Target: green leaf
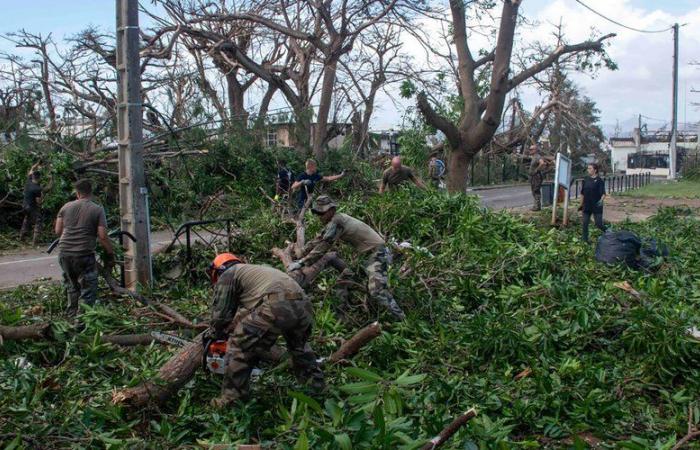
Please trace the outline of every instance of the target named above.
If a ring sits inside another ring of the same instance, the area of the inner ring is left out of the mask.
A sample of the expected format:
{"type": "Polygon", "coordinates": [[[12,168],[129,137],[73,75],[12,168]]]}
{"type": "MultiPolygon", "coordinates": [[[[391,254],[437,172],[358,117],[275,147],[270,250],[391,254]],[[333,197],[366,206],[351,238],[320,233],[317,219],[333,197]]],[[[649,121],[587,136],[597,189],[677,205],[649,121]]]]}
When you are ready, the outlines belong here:
{"type": "Polygon", "coordinates": [[[347,433],[342,433],[340,434],[336,434],[334,437],[335,441],[340,449],[343,450],[351,450],[352,448],[352,443],[350,438],[347,433]]]}
{"type": "Polygon", "coordinates": [[[305,432],[303,430],[300,434],[298,439],[294,447],[294,450],[309,450],[309,443],[308,438],[305,432]]]}
{"type": "Polygon", "coordinates": [[[323,410],[318,402],[312,398],[300,392],[293,391],[288,394],[292,397],[296,399],[301,403],[306,405],[312,409],[317,413],[321,415],[323,414],[323,410]]]}
{"type": "Polygon", "coordinates": [[[379,375],[371,371],[364,369],[353,367],[346,369],[347,373],[358,378],[369,381],[378,382],[383,381],[383,378],[379,375]]]}
{"type": "Polygon", "coordinates": [[[420,383],[426,378],[426,374],[408,375],[408,370],[398,378],[395,381],[396,384],[403,387],[409,386],[420,383]]]}
{"type": "Polygon", "coordinates": [[[376,395],[378,391],[378,386],[376,383],[364,382],[360,382],[358,383],[352,383],[343,385],[338,388],[342,391],[351,394],[357,394],[372,393],[376,395]]]}

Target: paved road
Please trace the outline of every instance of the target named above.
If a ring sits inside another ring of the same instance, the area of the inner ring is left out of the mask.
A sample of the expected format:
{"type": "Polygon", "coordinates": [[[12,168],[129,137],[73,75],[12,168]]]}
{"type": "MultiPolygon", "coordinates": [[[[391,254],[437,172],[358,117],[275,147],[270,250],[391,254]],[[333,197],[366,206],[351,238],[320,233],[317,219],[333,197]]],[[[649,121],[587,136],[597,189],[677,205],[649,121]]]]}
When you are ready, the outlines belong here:
{"type": "MultiPolygon", "coordinates": [[[[45,249],[27,249],[8,255],[0,255],[0,290],[15,287],[21,285],[39,281],[51,280],[56,281],[61,280],[61,270],[58,263],[56,250],[50,255],[45,253],[45,249]]],[[[169,230],[152,233],[151,242],[151,251],[166,247],[172,241],[172,234],[169,230]]]]}
{"type": "Polygon", "coordinates": [[[483,205],[493,209],[502,209],[527,206],[534,204],[529,185],[518,185],[516,186],[510,186],[491,189],[478,190],[467,192],[470,194],[478,195],[483,205]]]}

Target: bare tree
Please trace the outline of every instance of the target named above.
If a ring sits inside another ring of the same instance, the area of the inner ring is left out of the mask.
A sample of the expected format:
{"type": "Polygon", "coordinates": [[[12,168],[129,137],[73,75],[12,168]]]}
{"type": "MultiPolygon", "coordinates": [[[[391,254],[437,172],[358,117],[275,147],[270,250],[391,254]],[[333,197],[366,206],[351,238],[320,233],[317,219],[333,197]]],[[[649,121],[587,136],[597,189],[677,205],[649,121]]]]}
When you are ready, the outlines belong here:
{"type": "Polygon", "coordinates": [[[358,47],[347,59],[340,59],[342,70],[341,87],[352,108],[353,116],[353,148],[364,157],[368,142],[369,125],[374,112],[376,97],[380,90],[393,83],[403,80],[405,71],[406,57],[401,54],[402,43],[399,25],[390,23],[373,25],[362,34],[358,47]]]}
{"type": "Polygon", "coordinates": [[[457,63],[455,68],[457,87],[462,103],[456,122],[434,108],[425,92],[420,92],[417,98],[417,105],[427,123],[442,131],[446,136],[450,149],[448,188],[450,192],[463,192],[467,184],[467,167],[472,158],[492,139],[500,124],[507,93],[565,57],[578,58],[580,63],[585,65],[595,54],[605,56],[603,43],[614,34],[576,44],[561,44],[549,50],[546,54],[515,74],[510,73],[512,52],[516,36],[516,28],[521,0],[504,0],[494,50],[475,58],[470,47],[470,35],[466,22],[467,2],[460,0],[450,0],[450,7],[453,42],[457,63]],[[490,73],[490,82],[487,88],[478,78],[490,73]],[[483,72],[487,66],[489,72],[483,72]]]}

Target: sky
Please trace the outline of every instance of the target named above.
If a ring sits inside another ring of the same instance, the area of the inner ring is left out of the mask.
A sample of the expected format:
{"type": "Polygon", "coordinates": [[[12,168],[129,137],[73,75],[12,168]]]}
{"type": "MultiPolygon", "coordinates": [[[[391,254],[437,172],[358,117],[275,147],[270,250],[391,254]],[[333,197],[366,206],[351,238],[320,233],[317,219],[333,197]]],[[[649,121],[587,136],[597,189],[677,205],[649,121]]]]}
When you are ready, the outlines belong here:
{"type": "MultiPolygon", "coordinates": [[[[673,45],[671,32],[650,34],[631,31],[605,21],[582,7],[574,0],[522,0],[521,12],[540,25],[528,32],[528,39],[549,40],[553,24],[562,21],[568,40],[574,42],[587,38],[593,27],[603,34],[617,33],[607,51],[620,68],[616,71],[602,71],[595,78],[582,74],[575,74],[571,77],[581,87],[582,91],[596,102],[601,112],[601,122],[609,133],[617,122],[623,132],[628,132],[636,122],[638,113],[649,118],[642,119],[652,129],[662,127],[671,117],[672,53],[673,45]]],[[[688,25],[681,27],[679,49],[679,122],[700,122],[700,107],[693,106],[692,102],[700,103],[700,93],[692,93],[691,89],[700,90],[700,66],[692,67],[688,63],[700,60],[700,0],[582,0],[591,7],[612,18],[627,25],[644,29],[663,29],[676,22],[688,25]]],[[[114,0],[2,0],[2,13],[0,17],[0,35],[23,28],[31,32],[52,33],[57,40],[76,33],[90,24],[112,30],[115,21],[114,0]]],[[[403,110],[410,102],[401,101],[397,104],[382,95],[372,126],[381,130],[400,125],[403,110]]],[[[533,107],[542,101],[534,91],[521,92],[527,106],[533,107]]],[[[0,51],[13,51],[12,44],[0,39],[0,51]]]]}

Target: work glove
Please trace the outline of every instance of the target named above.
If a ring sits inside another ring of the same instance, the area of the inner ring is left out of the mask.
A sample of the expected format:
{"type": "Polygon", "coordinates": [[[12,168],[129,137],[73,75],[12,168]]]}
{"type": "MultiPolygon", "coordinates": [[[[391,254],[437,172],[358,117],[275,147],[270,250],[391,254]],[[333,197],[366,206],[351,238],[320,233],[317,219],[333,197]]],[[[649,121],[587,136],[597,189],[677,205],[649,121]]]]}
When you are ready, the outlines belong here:
{"type": "Polygon", "coordinates": [[[597,207],[602,207],[603,205],[603,199],[600,199],[596,204],[597,207]]]}
{"type": "Polygon", "coordinates": [[[298,261],[293,261],[292,263],[288,264],[286,268],[287,272],[290,272],[301,269],[302,268],[302,264],[298,261]]]}
{"type": "Polygon", "coordinates": [[[310,187],[313,183],[313,181],[309,179],[304,179],[306,180],[302,180],[301,184],[308,187],[309,185],[310,187]]]}

